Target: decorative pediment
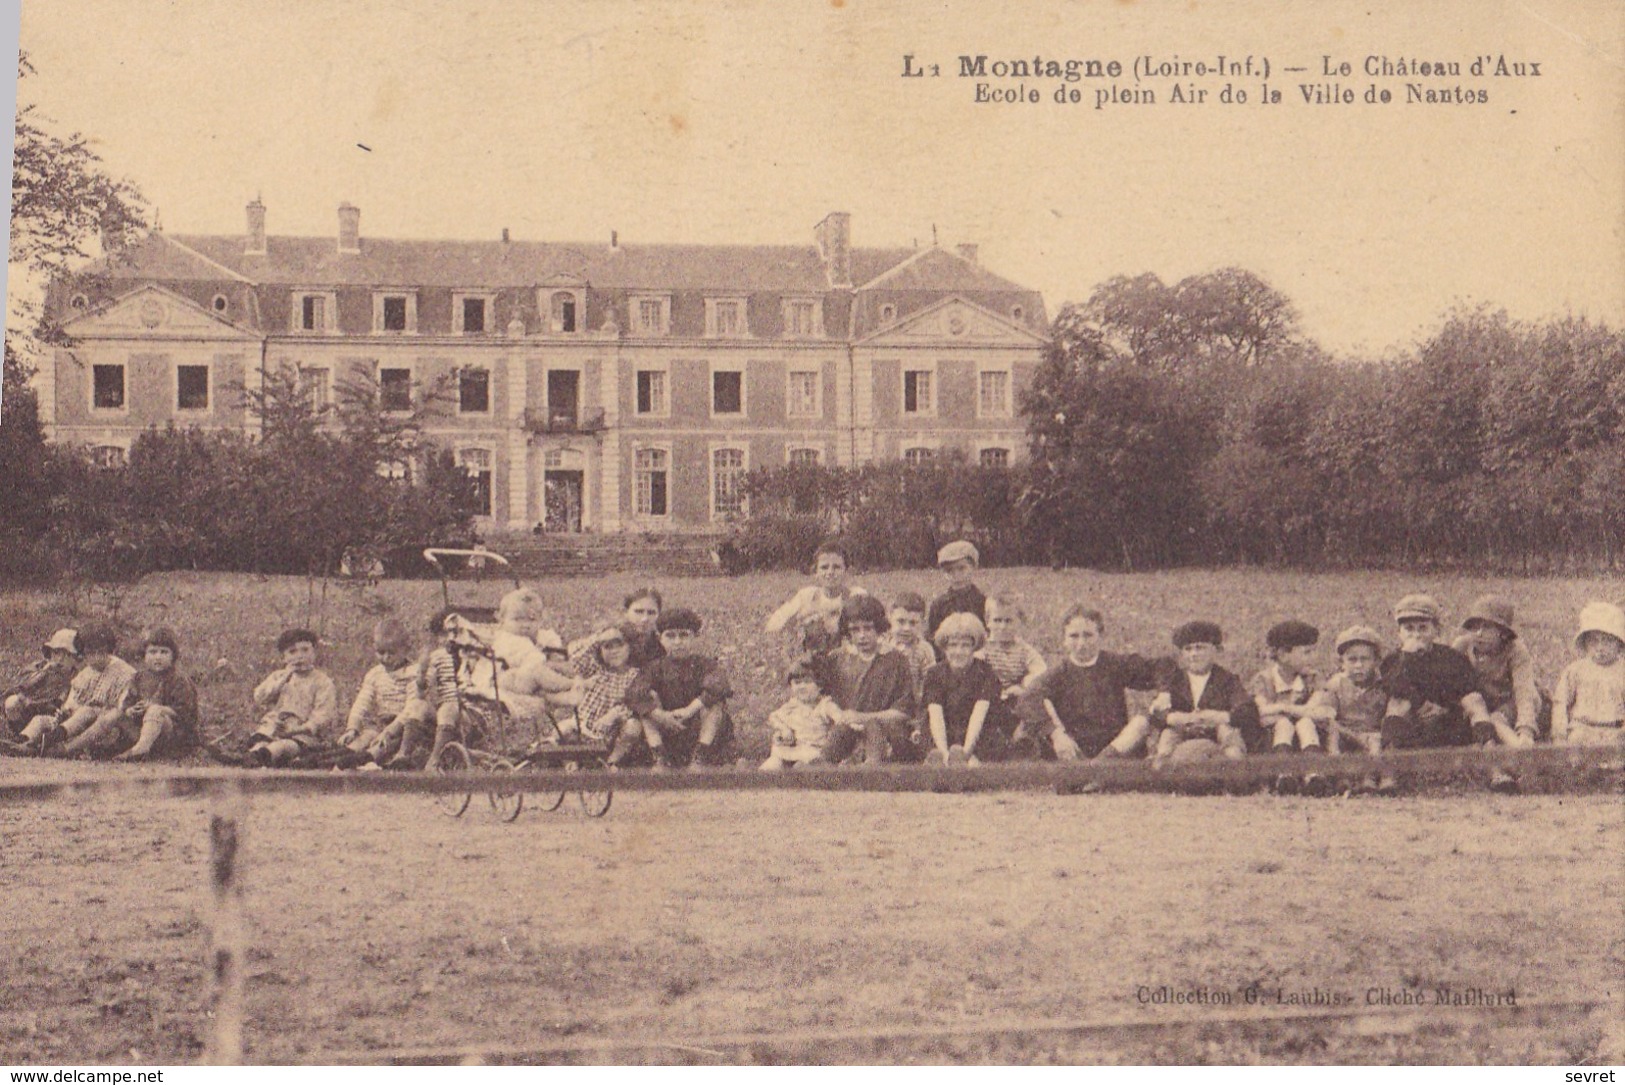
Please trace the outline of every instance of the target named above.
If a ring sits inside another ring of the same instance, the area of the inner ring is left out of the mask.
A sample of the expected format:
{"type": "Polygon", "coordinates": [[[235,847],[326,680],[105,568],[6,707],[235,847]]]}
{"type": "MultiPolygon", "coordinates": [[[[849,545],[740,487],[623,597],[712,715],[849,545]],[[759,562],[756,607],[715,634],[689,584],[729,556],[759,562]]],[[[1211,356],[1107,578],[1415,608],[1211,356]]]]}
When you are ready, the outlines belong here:
{"type": "Polygon", "coordinates": [[[862,339],[864,346],[922,346],[1030,347],[1043,345],[1044,340],[1029,329],[1005,317],[957,297],[952,297],[913,314],[862,339]]]}
{"type": "Polygon", "coordinates": [[[107,302],[66,323],[64,332],[75,339],[175,339],[232,341],[257,340],[256,336],[217,316],[189,299],[154,285],[146,285],[113,301],[107,302]]]}
{"type": "Polygon", "coordinates": [[[555,288],[578,289],[589,285],[587,279],[582,275],[566,271],[555,271],[541,280],[538,284],[541,289],[555,288]]]}

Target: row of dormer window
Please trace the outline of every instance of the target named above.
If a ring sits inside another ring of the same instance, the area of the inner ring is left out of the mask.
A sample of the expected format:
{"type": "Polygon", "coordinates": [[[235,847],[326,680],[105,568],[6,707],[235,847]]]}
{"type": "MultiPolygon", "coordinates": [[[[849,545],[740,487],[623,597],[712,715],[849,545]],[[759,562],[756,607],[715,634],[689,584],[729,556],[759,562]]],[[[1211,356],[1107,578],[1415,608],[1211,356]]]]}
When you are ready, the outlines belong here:
{"type": "MultiPolygon", "coordinates": [[[[338,334],[337,290],[296,291],[292,298],[291,330],[298,334],[338,334]]],[[[377,334],[418,334],[417,291],[374,291],[373,296],[372,333],[377,334]]],[[[452,334],[470,336],[498,334],[507,331],[496,323],[494,293],[454,292],[452,298],[452,334]]],[[[705,298],[705,337],[710,338],[752,338],[747,296],[705,298]]],[[[573,334],[586,330],[584,292],[577,290],[542,291],[538,305],[546,314],[543,330],[556,334],[573,334]]],[[[671,295],[638,293],[629,297],[627,333],[636,336],[665,337],[671,334],[671,295]]],[[[824,338],[823,301],[817,298],[786,298],[781,301],[784,338],[824,338]]]]}

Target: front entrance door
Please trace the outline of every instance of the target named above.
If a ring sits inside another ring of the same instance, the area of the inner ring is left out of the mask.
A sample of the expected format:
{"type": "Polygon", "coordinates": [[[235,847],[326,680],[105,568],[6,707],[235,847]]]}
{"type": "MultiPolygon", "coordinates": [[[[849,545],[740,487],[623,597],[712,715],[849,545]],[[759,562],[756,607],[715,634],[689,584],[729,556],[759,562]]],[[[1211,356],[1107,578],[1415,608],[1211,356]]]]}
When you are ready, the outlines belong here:
{"type": "Polygon", "coordinates": [[[583,470],[546,469],[544,473],[544,529],[549,532],[580,532],[582,528],[583,500],[583,470]]]}

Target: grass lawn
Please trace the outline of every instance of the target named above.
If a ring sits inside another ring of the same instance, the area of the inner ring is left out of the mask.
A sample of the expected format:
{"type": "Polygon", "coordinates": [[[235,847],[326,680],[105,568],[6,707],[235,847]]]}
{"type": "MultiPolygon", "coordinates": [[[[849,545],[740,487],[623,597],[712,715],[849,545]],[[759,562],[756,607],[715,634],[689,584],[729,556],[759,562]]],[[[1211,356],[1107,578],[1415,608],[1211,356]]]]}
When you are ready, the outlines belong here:
{"type": "MultiPolygon", "coordinates": [[[[1022,597],[1029,617],[1025,636],[1053,661],[1059,658],[1058,616],[1073,603],[1086,601],[1106,614],[1108,647],[1152,653],[1170,651],[1169,634],[1176,623],[1204,616],[1222,622],[1227,638],[1221,663],[1245,678],[1264,663],[1263,633],[1274,621],[1296,616],[1321,628],[1325,671],[1336,667],[1330,643],[1338,630],[1359,621],[1389,634],[1391,603],[1412,590],[1432,591],[1446,609],[1445,622],[1452,630],[1475,596],[1492,591],[1508,596],[1516,605],[1521,631],[1548,688],[1572,656],[1572,639],[1579,609],[1590,598],[1621,600],[1625,587],[1615,580],[1406,577],[1390,573],[1316,574],[1249,570],[1185,571],[1138,575],[994,568],[977,577],[983,591],[1010,590],[1022,597]]],[[[418,630],[440,605],[441,587],[433,581],[387,581],[372,589],[350,584],[315,585],[300,578],[174,573],[150,576],[119,599],[118,616],[132,657],[140,627],[161,622],[177,629],[185,655],[181,667],[198,680],[206,731],[211,736],[253,720],[249,693],[257,679],[280,664],[273,643],[281,628],[308,624],[324,636],[323,663],[337,682],[344,709],[371,663],[370,628],[378,618],[396,615],[418,630]]],[[[760,574],[737,578],[679,579],[628,576],[535,582],[550,610],[552,624],[569,640],[618,615],[624,594],[643,583],[655,583],[670,605],[692,606],[706,618],[705,644],[725,663],[738,692],[735,713],[745,750],[753,755],[766,752],[765,716],[784,699],[782,642],[759,632],[766,615],[806,580],[793,574],[760,574]]],[[[0,674],[31,661],[53,628],[107,617],[106,598],[74,600],[54,591],[7,592],[0,602],[0,674]]],[[[930,597],[944,588],[940,573],[913,570],[853,578],[885,600],[906,589],[930,597]]],[[[495,604],[504,583],[457,584],[456,601],[495,604]]]]}
{"type": "MultiPolygon", "coordinates": [[[[1522,1002],[1602,1001],[1556,1027],[1498,1026],[1471,1011],[1382,1032],[1303,1024],[1258,1035],[1218,1025],[1207,1033],[931,1044],[892,1051],[898,1061],[1581,1062],[1625,1059],[1622,1006],[1625,810],[1616,794],[1317,799],[1277,796],[639,792],[619,794],[607,819],[529,810],[512,826],[496,821],[481,801],[455,822],[415,796],[257,796],[246,813],[243,858],[250,937],[247,1039],[252,1060],[302,1063],[389,1050],[874,1027],[969,1027],[1015,1020],[1199,1020],[1204,1008],[1143,1002],[1141,988],[1325,990],[1361,1005],[1369,990],[1511,989],[1522,1002]]],[[[207,1026],[206,804],[144,792],[110,792],[0,806],[0,884],[6,884],[7,953],[0,955],[0,1062],[184,1062],[196,1058],[207,1026]]],[[[1245,674],[1261,663],[1263,629],[1282,616],[1306,618],[1329,635],[1358,620],[1386,628],[1387,607],[1406,590],[1432,590],[1455,617],[1484,590],[1509,595],[1546,681],[1565,663],[1579,605],[1622,595],[1616,582],[1214,572],[1129,576],[991,569],[979,584],[1020,592],[1030,612],[1029,638],[1053,656],[1058,614],[1076,600],[1105,610],[1110,646],[1160,652],[1178,620],[1210,615],[1227,627],[1226,664],[1245,674]]],[[[271,643],[279,627],[309,623],[327,637],[326,661],[347,700],[368,663],[367,627],[390,612],[418,623],[440,604],[438,583],[396,583],[311,593],[301,579],[176,574],[149,578],[120,601],[127,632],[160,620],[178,629],[213,731],[249,721],[248,688],[277,662],[271,643]]],[[[779,646],[758,635],[761,620],[802,578],[776,575],[658,582],[669,602],[698,608],[737,685],[747,746],[765,746],[762,718],[781,699],[779,646]]],[[[21,664],[55,626],[97,616],[54,593],[14,592],[0,602],[0,659],[21,664]]],[[[617,609],[632,577],[538,584],[567,637],[617,609]]],[[[69,778],[157,769],[4,759],[0,775],[69,778]]],[[[938,591],[934,572],[856,577],[873,592],[938,591]]],[[[854,1055],[837,1044],[798,1056],[832,1063],[854,1055]]]]}

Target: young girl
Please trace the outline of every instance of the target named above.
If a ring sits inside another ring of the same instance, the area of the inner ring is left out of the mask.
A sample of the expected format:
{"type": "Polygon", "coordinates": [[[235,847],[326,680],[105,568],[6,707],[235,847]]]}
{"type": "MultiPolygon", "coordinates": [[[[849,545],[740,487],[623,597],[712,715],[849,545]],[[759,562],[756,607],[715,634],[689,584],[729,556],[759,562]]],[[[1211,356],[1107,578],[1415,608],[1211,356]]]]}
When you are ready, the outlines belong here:
{"type": "Polygon", "coordinates": [[[1554,743],[1574,745],[1625,745],[1625,611],[1609,603],[1591,602],[1582,609],[1576,648],[1583,656],[1564,669],[1554,695],[1552,730],[1554,743]]]}
{"type": "Polygon", "coordinates": [[[984,626],[976,616],[961,611],[947,616],[938,627],[935,640],[946,659],[926,672],[924,702],[934,749],[927,756],[928,763],[979,765],[978,749],[992,761],[1002,755],[1004,734],[985,726],[991,706],[999,700],[999,681],[989,663],[974,656],[986,638],[984,626]]]}
{"type": "Polygon", "coordinates": [[[768,634],[777,634],[789,629],[787,653],[791,659],[835,648],[840,644],[839,630],[842,607],[849,597],[867,595],[864,589],[848,582],[848,559],[845,550],[836,543],[824,543],[814,555],[814,583],[799,590],[767,619],[764,628],[768,634]]]}
{"type": "Polygon", "coordinates": [[[42,646],[42,659],[29,669],[8,692],[4,702],[4,739],[11,739],[11,731],[25,725],[36,716],[55,713],[66,697],[80,658],[77,632],[65,627],[56,631],[42,646]]]}
{"type": "Polygon", "coordinates": [[[791,697],[770,715],[768,722],[774,733],[770,755],[759,768],[774,771],[785,769],[792,765],[824,761],[824,747],[841,711],[830,698],[824,696],[811,660],[801,660],[792,666],[787,677],[791,697]]]}
{"type": "Polygon", "coordinates": [[[571,659],[585,683],[576,716],[585,738],[611,746],[608,764],[617,766],[626,755],[630,736],[622,737],[630,729],[641,735],[642,725],[632,715],[625,698],[640,670],[631,664],[631,637],[624,627],[612,626],[572,645],[571,659]]]}
{"type": "Polygon", "coordinates": [[[1533,746],[1539,734],[1543,698],[1535,682],[1533,657],[1513,627],[1514,610],[1510,602],[1491,594],[1475,601],[1462,624],[1464,632],[1451,646],[1468,657],[1477,672],[1489,715],[1488,725],[1481,725],[1474,738],[1481,743],[1523,747],[1533,746]]]}

